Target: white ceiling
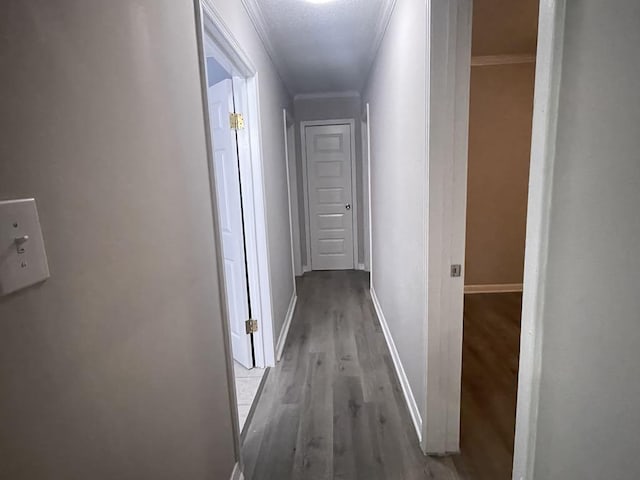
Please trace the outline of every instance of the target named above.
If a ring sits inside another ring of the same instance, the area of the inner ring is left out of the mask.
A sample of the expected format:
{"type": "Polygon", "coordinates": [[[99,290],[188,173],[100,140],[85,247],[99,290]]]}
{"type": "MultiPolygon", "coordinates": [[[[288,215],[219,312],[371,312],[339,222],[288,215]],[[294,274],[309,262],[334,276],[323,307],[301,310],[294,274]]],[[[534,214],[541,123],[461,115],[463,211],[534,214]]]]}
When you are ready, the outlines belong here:
{"type": "Polygon", "coordinates": [[[395,2],[391,0],[336,0],[315,4],[305,0],[243,0],[260,36],[290,92],[296,94],[361,90],[366,79],[395,2]]]}

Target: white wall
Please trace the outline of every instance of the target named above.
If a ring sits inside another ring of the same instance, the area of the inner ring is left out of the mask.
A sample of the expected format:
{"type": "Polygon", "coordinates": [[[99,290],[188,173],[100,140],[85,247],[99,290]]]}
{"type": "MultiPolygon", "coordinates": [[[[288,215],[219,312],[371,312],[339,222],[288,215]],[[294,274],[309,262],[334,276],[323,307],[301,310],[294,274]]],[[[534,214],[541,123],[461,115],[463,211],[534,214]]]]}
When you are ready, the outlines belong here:
{"type": "Polygon", "coordinates": [[[357,263],[364,263],[363,190],[362,173],[363,169],[362,162],[363,157],[362,152],[361,126],[362,106],[360,97],[355,95],[338,97],[300,98],[294,99],[294,114],[296,125],[296,159],[298,163],[297,173],[298,177],[298,198],[300,222],[301,257],[303,265],[310,266],[310,261],[307,257],[306,246],[305,216],[304,203],[304,180],[302,172],[302,153],[300,121],[341,119],[355,119],[355,144],[356,156],[355,160],[356,172],[356,190],[357,216],[358,254],[357,263]]]}
{"type": "Polygon", "coordinates": [[[0,299],[0,478],[16,480],[51,479],[229,479],[234,463],[234,447],[218,280],[193,3],[168,0],[91,2],[34,0],[4,2],[0,25],[3,40],[0,82],[0,198],[36,197],[52,276],[43,284],[0,299]]]}
{"type": "Polygon", "coordinates": [[[559,112],[549,226],[547,268],[544,291],[542,353],[534,478],[538,480],[554,479],[583,480],[640,478],[639,434],[640,430],[640,348],[640,214],[640,98],[638,94],[640,29],[640,6],[636,0],[619,0],[611,4],[592,1],[567,1],[561,79],[559,95],[559,112]]]}
{"type": "Polygon", "coordinates": [[[371,160],[372,261],[373,271],[372,282],[408,379],[412,391],[418,405],[425,405],[426,350],[425,333],[423,327],[426,315],[426,234],[427,220],[426,201],[427,187],[426,130],[426,86],[427,39],[426,2],[419,0],[398,0],[389,25],[363,94],[363,102],[370,102],[371,160]]]}
{"type": "Polygon", "coordinates": [[[267,214],[267,221],[270,277],[272,292],[272,302],[274,325],[274,345],[278,340],[294,290],[292,275],[291,244],[289,221],[289,208],[282,112],[290,103],[290,98],[240,0],[217,0],[212,3],[258,71],[260,109],[265,197],[267,214]]]}

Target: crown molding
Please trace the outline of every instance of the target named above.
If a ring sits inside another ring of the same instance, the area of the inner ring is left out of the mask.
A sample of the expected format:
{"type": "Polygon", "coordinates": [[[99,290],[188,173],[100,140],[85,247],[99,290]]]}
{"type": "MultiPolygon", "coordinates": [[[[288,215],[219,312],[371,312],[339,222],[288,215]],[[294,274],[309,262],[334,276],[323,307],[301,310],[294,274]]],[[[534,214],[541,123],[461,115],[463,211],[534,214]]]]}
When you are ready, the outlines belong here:
{"type": "Polygon", "coordinates": [[[268,34],[264,17],[260,8],[258,0],[240,0],[245,9],[264,47],[267,54],[270,58],[280,78],[290,95],[293,96],[293,91],[291,87],[287,82],[287,70],[283,62],[281,62],[275,51],[268,34]]]}
{"type": "Polygon", "coordinates": [[[348,91],[328,92],[307,93],[299,94],[294,95],[294,101],[299,100],[328,99],[331,98],[360,98],[360,92],[353,90],[348,91]]]}
{"type": "Polygon", "coordinates": [[[471,61],[471,66],[488,66],[497,65],[520,64],[535,63],[536,59],[536,54],[503,54],[501,55],[472,56],[471,61]]]}

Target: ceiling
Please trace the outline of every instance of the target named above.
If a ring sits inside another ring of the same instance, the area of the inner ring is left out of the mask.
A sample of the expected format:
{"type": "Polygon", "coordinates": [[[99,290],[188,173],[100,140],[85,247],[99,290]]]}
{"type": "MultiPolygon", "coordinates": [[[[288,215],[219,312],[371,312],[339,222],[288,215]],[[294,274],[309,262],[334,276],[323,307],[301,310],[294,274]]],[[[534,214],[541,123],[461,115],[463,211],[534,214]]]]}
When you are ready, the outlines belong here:
{"type": "Polygon", "coordinates": [[[334,0],[323,3],[312,3],[307,0],[242,0],[284,82],[292,94],[353,91],[362,89],[380,43],[395,1],[391,0],[334,0]]]}

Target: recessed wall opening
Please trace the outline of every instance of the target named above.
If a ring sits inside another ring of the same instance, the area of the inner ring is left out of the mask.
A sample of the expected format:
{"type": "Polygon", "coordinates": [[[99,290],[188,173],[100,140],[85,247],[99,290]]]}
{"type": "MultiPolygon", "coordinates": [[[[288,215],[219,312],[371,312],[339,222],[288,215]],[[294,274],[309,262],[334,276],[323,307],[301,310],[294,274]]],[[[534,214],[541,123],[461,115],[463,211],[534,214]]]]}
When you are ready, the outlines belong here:
{"type": "Polygon", "coordinates": [[[506,480],[511,478],[514,442],[526,221],[534,87],[538,0],[529,0],[510,6],[496,0],[474,1],[472,27],[467,184],[465,270],[460,436],[460,450],[463,463],[475,480],[506,480]]]}
{"type": "Polygon", "coordinates": [[[225,287],[231,334],[231,345],[234,362],[234,374],[239,423],[240,429],[244,427],[265,372],[264,368],[257,367],[254,336],[257,332],[247,331],[246,321],[253,318],[249,286],[242,195],[242,183],[239,166],[239,152],[237,134],[230,124],[232,117],[236,112],[232,74],[225,69],[216,59],[216,52],[211,47],[206,57],[207,94],[213,150],[213,173],[222,237],[225,287]]]}
{"type": "Polygon", "coordinates": [[[245,437],[247,423],[255,411],[259,394],[268,373],[268,368],[275,363],[275,347],[272,336],[270,284],[266,276],[268,259],[266,253],[265,213],[262,194],[261,152],[259,146],[259,123],[255,71],[242,52],[222,28],[216,13],[203,3],[202,7],[202,47],[203,93],[205,100],[210,149],[209,160],[210,180],[215,216],[216,233],[221,247],[219,254],[226,301],[229,370],[233,379],[233,402],[235,406],[236,432],[239,447],[245,437]]]}

